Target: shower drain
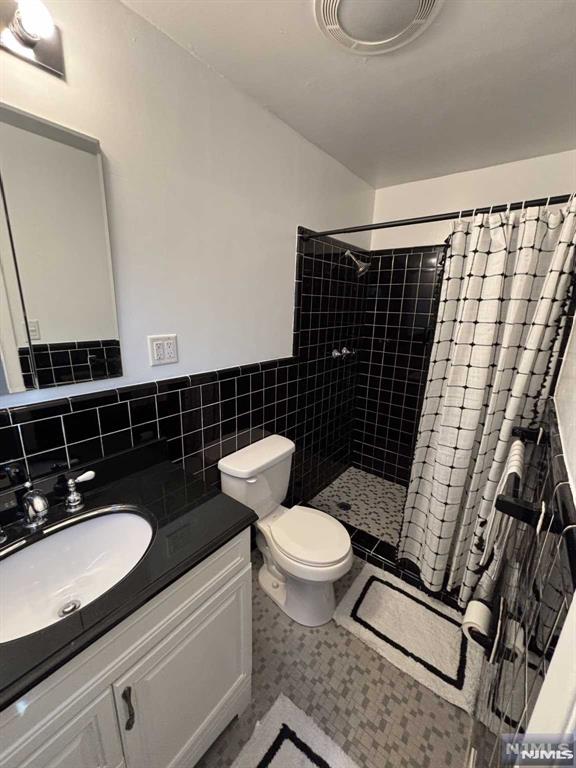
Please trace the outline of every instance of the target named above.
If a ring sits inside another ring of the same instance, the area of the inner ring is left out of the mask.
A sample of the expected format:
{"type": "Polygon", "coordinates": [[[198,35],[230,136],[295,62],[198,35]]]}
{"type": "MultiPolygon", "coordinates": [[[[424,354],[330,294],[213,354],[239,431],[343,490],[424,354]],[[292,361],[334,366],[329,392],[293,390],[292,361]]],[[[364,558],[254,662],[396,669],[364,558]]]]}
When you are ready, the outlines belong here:
{"type": "Polygon", "coordinates": [[[342,511],[349,511],[351,510],[351,506],[349,503],[345,502],[341,501],[343,502],[338,502],[337,507],[342,511]]]}
{"type": "Polygon", "coordinates": [[[81,602],[78,600],[70,600],[61,607],[58,611],[58,617],[65,617],[73,613],[78,610],[81,606],[81,602]]]}

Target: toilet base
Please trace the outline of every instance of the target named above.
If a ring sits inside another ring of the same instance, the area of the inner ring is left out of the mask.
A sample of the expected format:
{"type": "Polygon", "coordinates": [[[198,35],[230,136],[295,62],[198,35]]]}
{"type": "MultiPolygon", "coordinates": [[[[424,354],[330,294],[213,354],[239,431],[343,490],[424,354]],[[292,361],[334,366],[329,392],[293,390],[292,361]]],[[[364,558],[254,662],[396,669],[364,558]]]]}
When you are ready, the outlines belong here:
{"type": "Polygon", "coordinates": [[[334,582],[313,582],[296,579],[286,574],[281,574],[274,566],[271,572],[265,562],[260,569],[258,577],[260,585],[265,593],[292,619],[302,625],[312,627],[318,626],[328,623],[332,618],[335,608],[334,582]]]}
{"type": "Polygon", "coordinates": [[[264,563],[259,570],[258,579],[260,586],[267,595],[283,610],[286,602],[286,586],[284,576],[280,576],[271,572],[264,563]]]}

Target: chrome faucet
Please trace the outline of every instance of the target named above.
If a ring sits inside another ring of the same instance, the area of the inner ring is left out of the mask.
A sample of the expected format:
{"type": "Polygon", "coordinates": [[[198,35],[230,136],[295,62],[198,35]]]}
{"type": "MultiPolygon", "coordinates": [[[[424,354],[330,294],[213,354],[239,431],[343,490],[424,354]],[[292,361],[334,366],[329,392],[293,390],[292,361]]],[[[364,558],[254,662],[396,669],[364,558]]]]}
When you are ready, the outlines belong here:
{"type": "Polygon", "coordinates": [[[346,346],[343,346],[341,351],[335,348],[332,350],[331,355],[333,359],[344,358],[344,359],[350,356],[355,356],[356,354],[355,350],[347,348],[346,346]]]}
{"type": "Polygon", "coordinates": [[[95,471],[89,470],[75,478],[71,478],[67,481],[68,491],[68,495],[66,499],[65,505],[67,512],[75,512],[81,510],[84,505],[82,494],[76,489],[76,484],[85,482],[91,480],[95,477],[95,471]]]}
{"type": "Polygon", "coordinates": [[[22,497],[22,503],[24,514],[24,527],[30,530],[35,530],[42,526],[46,521],[49,509],[49,503],[47,497],[42,493],[34,489],[31,481],[26,481],[25,486],[28,490],[22,497]]]}

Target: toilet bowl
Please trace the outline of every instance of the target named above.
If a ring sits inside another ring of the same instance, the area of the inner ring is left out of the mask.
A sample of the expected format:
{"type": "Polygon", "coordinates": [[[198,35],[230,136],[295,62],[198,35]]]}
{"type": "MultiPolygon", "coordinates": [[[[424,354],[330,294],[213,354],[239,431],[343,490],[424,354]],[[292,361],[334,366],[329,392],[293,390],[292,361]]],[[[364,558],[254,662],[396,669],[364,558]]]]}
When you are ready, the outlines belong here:
{"type": "Polygon", "coordinates": [[[349,534],[341,523],[324,512],[297,505],[287,509],[281,503],[287,494],[294,443],[286,438],[276,435],[272,435],[220,460],[218,465],[221,475],[223,492],[253,509],[258,516],[257,529],[257,544],[263,556],[264,563],[259,572],[259,584],[289,617],[306,626],[318,626],[331,620],[335,608],[334,583],[351,569],[353,555],[349,534]]]}

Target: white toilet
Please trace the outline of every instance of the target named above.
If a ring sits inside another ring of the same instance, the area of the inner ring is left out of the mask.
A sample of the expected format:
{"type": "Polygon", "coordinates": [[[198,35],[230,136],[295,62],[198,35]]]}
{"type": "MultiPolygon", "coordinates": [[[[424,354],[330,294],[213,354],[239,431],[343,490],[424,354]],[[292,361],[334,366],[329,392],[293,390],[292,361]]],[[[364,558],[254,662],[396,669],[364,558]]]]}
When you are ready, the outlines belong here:
{"type": "Polygon", "coordinates": [[[290,440],[278,435],[273,435],[221,459],[218,465],[221,475],[223,492],[254,510],[259,517],[257,543],[265,561],[259,573],[259,582],[264,591],[294,620],[305,626],[319,626],[331,620],[335,607],[334,582],[350,571],[353,557],[350,537],[344,526],[337,520],[324,512],[301,506],[287,508],[280,505],[287,493],[293,453],[296,445],[290,440]]]}

